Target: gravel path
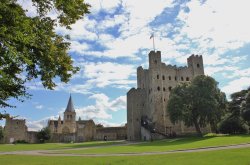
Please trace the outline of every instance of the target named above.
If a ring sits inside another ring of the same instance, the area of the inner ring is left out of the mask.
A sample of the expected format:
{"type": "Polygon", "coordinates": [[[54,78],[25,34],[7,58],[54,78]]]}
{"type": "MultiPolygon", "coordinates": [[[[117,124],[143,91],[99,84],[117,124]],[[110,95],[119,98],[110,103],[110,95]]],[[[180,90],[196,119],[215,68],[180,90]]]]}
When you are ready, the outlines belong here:
{"type": "Polygon", "coordinates": [[[133,153],[120,153],[102,154],[74,154],[60,153],[56,153],[59,151],[63,151],[63,149],[61,150],[43,150],[25,151],[20,151],[4,152],[0,152],[0,155],[25,155],[44,156],[71,156],[90,157],[95,157],[114,156],[134,156],[153,155],[159,155],[175,153],[181,153],[200,152],[206,151],[223,150],[229,149],[244,148],[248,148],[250,147],[250,143],[246,143],[244,144],[232,145],[224,146],[208,147],[192,149],[176,150],[167,151],[159,152],[151,152],[133,153]]]}

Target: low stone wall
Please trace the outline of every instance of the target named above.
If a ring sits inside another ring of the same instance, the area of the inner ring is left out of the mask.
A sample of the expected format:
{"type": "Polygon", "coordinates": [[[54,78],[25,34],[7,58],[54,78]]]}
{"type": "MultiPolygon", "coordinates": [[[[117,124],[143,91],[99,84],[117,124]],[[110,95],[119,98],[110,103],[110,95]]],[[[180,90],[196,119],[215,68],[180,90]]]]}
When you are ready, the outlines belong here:
{"type": "Polygon", "coordinates": [[[126,127],[105,127],[101,128],[97,128],[96,131],[95,140],[125,140],[127,137],[127,132],[126,127]]]}
{"type": "Polygon", "coordinates": [[[38,132],[33,131],[29,131],[28,130],[27,135],[25,142],[26,141],[29,143],[38,143],[39,141],[37,137],[38,132]]]}

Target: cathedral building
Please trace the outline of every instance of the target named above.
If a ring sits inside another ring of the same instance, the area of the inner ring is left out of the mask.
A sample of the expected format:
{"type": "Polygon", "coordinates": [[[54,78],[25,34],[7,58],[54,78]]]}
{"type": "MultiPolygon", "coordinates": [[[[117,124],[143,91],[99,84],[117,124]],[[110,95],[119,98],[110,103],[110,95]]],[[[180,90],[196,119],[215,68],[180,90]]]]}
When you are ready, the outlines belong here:
{"type": "Polygon", "coordinates": [[[70,97],[67,106],[64,112],[64,117],[62,121],[60,115],[58,119],[59,120],[49,120],[48,122],[48,126],[52,134],[52,141],[87,141],[94,140],[94,138],[96,131],[95,124],[93,120],[81,120],[81,118],[80,117],[78,121],[76,121],[76,114],[71,95],[70,97]]]}

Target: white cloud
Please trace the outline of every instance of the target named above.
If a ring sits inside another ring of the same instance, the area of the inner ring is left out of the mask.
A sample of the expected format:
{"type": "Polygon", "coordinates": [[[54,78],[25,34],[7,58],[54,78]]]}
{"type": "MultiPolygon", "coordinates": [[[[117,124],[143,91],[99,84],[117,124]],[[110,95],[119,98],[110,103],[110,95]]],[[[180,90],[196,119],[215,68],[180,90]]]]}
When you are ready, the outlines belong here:
{"type": "Polygon", "coordinates": [[[247,69],[240,69],[232,70],[234,71],[229,74],[225,74],[225,77],[230,78],[236,78],[245,77],[249,77],[250,75],[250,68],[245,68],[247,69]]]}
{"type": "Polygon", "coordinates": [[[115,123],[104,120],[99,120],[95,123],[97,124],[101,124],[106,127],[114,127],[125,126],[126,122],[125,121],[120,123],[115,123]]]}
{"type": "Polygon", "coordinates": [[[38,109],[43,109],[44,106],[42,105],[36,105],[35,108],[38,109]]]}
{"type": "Polygon", "coordinates": [[[57,118],[56,116],[52,116],[50,117],[46,117],[42,119],[33,121],[26,120],[26,124],[28,128],[29,131],[38,131],[47,126],[49,118],[50,119],[57,119],[57,118]]]}
{"type": "Polygon", "coordinates": [[[82,76],[83,76],[88,79],[87,81],[87,85],[88,83],[93,85],[94,84],[98,87],[102,87],[111,86],[116,87],[114,86],[125,85],[129,86],[135,84],[135,80],[129,80],[130,76],[135,76],[135,73],[136,69],[131,65],[126,65],[115,63],[105,62],[107,63],[86,63],[84,66],[84,72],[82,76]]]}
{"type": "Polygon", "coordinates": [[[205,66],[205,74],[210,75],[208,76],[212,76],[220,72],[224,72],[229,71],[232,73],[240,68],[232,66],[227,66],[223,65],[225,66],[205,66]]]}
{"type": "Polygon", "coordinates": [[[241,90],[245,89],[250,86],[250,77],[242,77],[238,79],[236,79],[234,80],[229,82],[226,86],[224,86],[221,90],[227,94],[228,95],[233,94],[231,93],[237,92],[241,90]]]}
{"type": "Polygon", "coordinates": [[[83,107],[77,107],[76,110],[77,116],[82,118],[83,119],[93,119],[95,120],[112,119],[112,115],[108,112],[114,111],[125,110],[126,108],[126,96],[121,96],[113,100],[109,100],[111,99],[106,95],[102,93],[98,93],[100,94],[94,94],[88,98],[93,99],[95,99],[95,103],[96,104],[83,107]]]}
{"type": "Polygon", "coordinates": [[[186,7],[188,7],[190,11],[187,13],[182,10],[177,18],[182,21],[183,25],[184,25],[181,30],[181,35],[186,36],[190,39],[196,41],[201,47],[210,48],[216,48],[216,51],[226,52],[227,50],[231,50],[236,49],[242,47],[245,43],[249,43],[250,39],[250,24],[248,20],[248,15],[250,15],[250,11],[247,7],[250,5],[250,1],[242,0],[237,1],[231,0],[226,1],[226,4],[224,1],[210,0],[203,3],[195,0],[188,2],[186,7]]]}
{"type": "Polygon", "coordinates": [[[90,12],[95,14],[101,10],[104,10],[106,12],[113,13],[116,7],[120,4],[120,0],[86,0],[85,2],[90,4],[91,5],[90,12]]]}

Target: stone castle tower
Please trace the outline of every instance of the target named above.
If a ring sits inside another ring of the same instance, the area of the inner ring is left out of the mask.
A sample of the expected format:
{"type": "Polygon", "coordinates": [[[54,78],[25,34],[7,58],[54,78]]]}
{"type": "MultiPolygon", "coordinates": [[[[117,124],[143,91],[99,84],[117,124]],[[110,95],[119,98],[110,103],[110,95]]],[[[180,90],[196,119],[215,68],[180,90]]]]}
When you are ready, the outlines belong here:
{"type": "Polygon", "coordinates": [[[151,51],[149,54],[149,69],[143,69],[141,66],[137,68],[137,89],[133,88],[127,93],[127,132],[129,140],[138,140],[146,137],[144,129],[142,126],[146,123],[153,123],[153,129],[159,133],[166,135],[172,132],[179,133],[192,132],[196,131],[192,128],[187,128],[181,123],[174,125],[170,122],[169,116],[167,112],[167,104],[172,87],[173,88],[179,83],[184,82],[188,82],[198,75],[203,75],[204,73],[203,61],[202,56],[194,55],[190,56],[187,60],[188,66],[182,67],[178,67],[170,65],[167,65],[161,61],[161,51],[151,51]]]}

